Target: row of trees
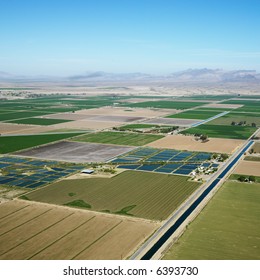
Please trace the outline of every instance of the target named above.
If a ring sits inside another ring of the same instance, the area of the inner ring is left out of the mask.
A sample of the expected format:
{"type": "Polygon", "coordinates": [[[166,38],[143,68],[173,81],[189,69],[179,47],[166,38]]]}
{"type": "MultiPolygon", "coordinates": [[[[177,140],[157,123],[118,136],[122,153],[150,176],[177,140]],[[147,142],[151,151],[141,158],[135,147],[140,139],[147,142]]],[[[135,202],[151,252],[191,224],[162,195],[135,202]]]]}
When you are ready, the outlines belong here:
{"type": "MultiPolygon", "coordinates": [[[[245,126],[246,125],[246,121],[242,121],[238,122],[233,121],[232,120],[231,125],[235,126],[233,125],[245,126]]],[[[252,128],[253,127],[256,127],[256,123],[252,122],[254,123],[251,123],[252,128]]]]}

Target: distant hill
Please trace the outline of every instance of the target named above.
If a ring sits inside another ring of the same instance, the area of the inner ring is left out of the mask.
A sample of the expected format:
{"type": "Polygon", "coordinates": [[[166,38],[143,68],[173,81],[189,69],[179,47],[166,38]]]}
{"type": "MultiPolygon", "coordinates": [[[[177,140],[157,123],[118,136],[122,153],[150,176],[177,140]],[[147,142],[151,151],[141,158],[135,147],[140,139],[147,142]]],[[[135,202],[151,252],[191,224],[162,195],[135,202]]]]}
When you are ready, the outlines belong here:
{"type": "Polygon", "coordinates": [[[110,73],[101,71],[91,72],[86,72],[82,74],[65,77],[43,76],[17,76],[1,71],[0,72],[0,82],[18,82],[37,82],[35,81],[44,82],[62,82],[75,84],[80,83],[113,82],[139,82],[137,83],[146,82],[173,83],[181,83],[179,82],[188,83],[230,83],[234,82],[239,83],[260,83],[260,73],[258,73],[254,70],[243,70],[225,71],[221,69],[213,69],[203,68],[201,69],[189,69],[182,71],[176,72],[166,75],[154,75],[136,72],[137,73],[110,73]]]}

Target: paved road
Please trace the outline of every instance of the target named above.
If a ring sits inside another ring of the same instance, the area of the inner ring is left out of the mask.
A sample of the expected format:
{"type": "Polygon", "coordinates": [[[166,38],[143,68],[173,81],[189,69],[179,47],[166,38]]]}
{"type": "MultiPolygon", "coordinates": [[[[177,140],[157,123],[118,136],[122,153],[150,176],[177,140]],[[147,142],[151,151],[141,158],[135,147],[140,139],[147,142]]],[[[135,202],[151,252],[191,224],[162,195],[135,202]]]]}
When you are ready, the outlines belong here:
{"type": "Polygon", "coordinates": [[[193,212],[201,203],[205,198],[220,182],[227,174],[238,161],[247,149],[253,144],[253,140],[249,140],[243,147],[232,156],[229,160],[213,177],[202,189],[200,189],[190,197],[184,205],[167,220],[153,236],[149,239],[132,255],[130,259],[135,259],[148,260],[152,258],[155,254],[173,234],[184,222],[193,212]]]}

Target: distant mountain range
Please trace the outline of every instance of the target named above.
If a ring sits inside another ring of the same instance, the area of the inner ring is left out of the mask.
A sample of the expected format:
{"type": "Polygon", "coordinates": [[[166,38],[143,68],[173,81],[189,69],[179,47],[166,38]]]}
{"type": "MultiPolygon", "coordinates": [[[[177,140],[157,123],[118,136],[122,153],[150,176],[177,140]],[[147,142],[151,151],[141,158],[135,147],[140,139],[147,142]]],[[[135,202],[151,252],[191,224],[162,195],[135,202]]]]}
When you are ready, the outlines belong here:
{"type": "Polygon", "coordinates": [[[66,77],[42,76],[17,76],[4,72],[0,72],[0,82],[62,82],[75,84],[80,83],[114,82],[167,82],[176,83],[180,82],[187,83],[230,83],[234,82],[245,83],[260,83],[260,73],[258,73],[254,70],[243,70],[225,71],[221,69],[212,69],[204,68],[202,69],[188,69],[184,71],[175,72],[167,75],[153,75],[142,73],[109,73],[100,71],[96,72],[86,72],[84,74],[66,77]]]}

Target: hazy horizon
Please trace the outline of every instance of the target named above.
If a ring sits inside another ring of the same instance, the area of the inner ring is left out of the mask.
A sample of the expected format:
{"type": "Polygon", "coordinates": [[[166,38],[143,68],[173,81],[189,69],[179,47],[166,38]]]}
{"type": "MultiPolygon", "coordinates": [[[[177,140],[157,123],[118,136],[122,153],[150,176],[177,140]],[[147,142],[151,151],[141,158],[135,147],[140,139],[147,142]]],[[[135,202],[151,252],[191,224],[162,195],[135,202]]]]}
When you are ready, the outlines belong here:
{"type": "Polygon", "coordinates": [[[13,0],[0,2],[1,17],[0,22],[1,37],[0,52],[0,70],[15,75],[33,75],[66,76],[98,71],[117,73],[130,73],[139,72],[157,75],[162,75],[191,68],[198,68],[223,69],[227,71],[241,69],[251,69],[260,72],[260,40],[258,28],[260,21],[258,13],[260,6],[259,1],[236,1],[232,0],[226,1],[194,1],[188,0],[180,1],[158,0],[128,1],[105,0],[89,1],[53,1],[47,0],[42,2],[13,0]]]}

